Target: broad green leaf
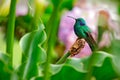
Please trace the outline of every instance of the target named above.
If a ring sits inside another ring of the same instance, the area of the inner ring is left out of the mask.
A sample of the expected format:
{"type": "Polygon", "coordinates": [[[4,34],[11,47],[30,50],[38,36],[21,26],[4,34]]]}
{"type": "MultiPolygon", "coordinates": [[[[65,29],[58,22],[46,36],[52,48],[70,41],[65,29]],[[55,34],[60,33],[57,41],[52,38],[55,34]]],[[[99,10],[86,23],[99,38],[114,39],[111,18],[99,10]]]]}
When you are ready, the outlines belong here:
{"type": "Polygon", "coordinates": [[[93,62],[93,76],[97,79],[95,80],[100,80],[104,79],[107,80],[111,80],[118,77],[113,67],[114,67],[113,64],[113,58],[115,58],[111,55],[107,53],[102,51],[97,51],[99,52],[94,53],[94,56],[95,58],[93,62]]]}
{"type": "Polygon", "coordinates": [[[83,80],[85,79],[85,77],[86,73],[82,72],[79,72],[73,68],[73,67],[68,65],[64,65],[60,71],[58,71],[60,72],[56,74],[51,77],[52,79],[53,80],[81,80],[79,79],[83,80]]]}
{"type": "MultiPolygon", "coordinates": [[[[86,80],[87,75],[89,75],[88,71],[89,63],[93,65],[90,66],[92,67],[92,71],[91,71],[92,73],[91,78],[95,78],[97,80],[103,80],[101,79],[108,80],[112,80],[118,78],[118,76],[115,70],[114,71],[113,61],[114,56],[108,53],[101,51],[96,51],[98,52],[94,52],[93,55],[94,56],[91,56],[79,59],[73,58],[68,58],[66,62],[63,64],[58,65],[52,64],[51,67],[51,74],[52,72],[51,80],[86,80]],[[91,57],[92,58],[94,58],[92,62],[90,62],[91,57]]],[[[42,80],[42,76],[40,77],[36,77],[36,79],[34,80],[40,80],[38,79],[42,80]]]]}
{"type": "Polygon", "coordinates": [[[107,53],[102,51],[99,51],[94,53],[93,52],[94,56],[92,57],[84,58],[80,59],[76,59],[72,58],[73,59],[68,59],[65,64],[62,64],[61,67],[55,66],[53,67],[54,69],[53,68],[54,72],[53,70],[54,74],[55,72],[57,73],[52,76],[52,80],[58,79],[63,80],[76,80],[80,79],[83,80],[87,79],[85,78],[87,74],[90,74],[86,71],[89,71],[86,69],[90,66],[88,64],[90,60],[90,58],[94,58],[93,57],[95,58],[93,62],[89,64],[92,64],[93,68],[92,66],[93,69],[91,70],[93,70],[92,73],[93,71],[92,76],[93,76],[98,80],[100,80],[104,78],[106,80],[111,80],[118,77],[113,67],[113,62],[112,64],[113,56],[107,53]],[[54,67],[59,68],[57,69],[56,70],[54,67]]]}
{"type": "Polygon", "coordinates": [[[24,80],[26,79],[30,79],[30,78],[39,74],[39,72],[38,68],[39,64],[43,63],[43,61],[44,63],[46,59],[46,55],[44,50],[41,46],[44,41],[45,41],[46,37],[46,35],[43,29],[44,29],[44,26],[41,24],[39,27],[39,29],[31,32],[22,37],[22,39],[20,41],[20,45],[22,49],[23,53],[27,59],[24,60],[27,60],[23,62],[26,62],[21,67],[23,71],[24,72],[20,74],[23,74],[23,78],[24,80]]]}
{"type": "Polygon", "coordinates": [[[113,65],[115,70],[119,76],[120,78],[120,40],[113,40],[111,43],[111,45],[109,49],[109,51],[113,56],[113,65]]]}

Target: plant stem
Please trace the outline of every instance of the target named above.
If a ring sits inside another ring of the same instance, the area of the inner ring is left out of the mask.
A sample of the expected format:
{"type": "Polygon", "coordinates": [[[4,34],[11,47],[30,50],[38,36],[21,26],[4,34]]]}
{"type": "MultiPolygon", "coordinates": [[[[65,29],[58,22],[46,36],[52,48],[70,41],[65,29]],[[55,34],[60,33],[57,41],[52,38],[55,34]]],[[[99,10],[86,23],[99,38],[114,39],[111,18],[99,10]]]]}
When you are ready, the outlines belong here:
{"type": "MultiPolygon", "coordinates": [[[[52,54],[54,46],[53,40],[55,37],[54,38],[54,33],[52,33],[51,29],[53,26],[53,32],[54,32],[56,28],[54,27],[57,27],[53,24],[56,24],[52,22],[56,21],[56,19],[55,14],[57,16],[58,13],[56,12],[58,12],[56,8],[55,8],[48,23],[50,25],[45,26],[48,28],[48,26],[50,30],[48,31],[46,32],[48,32],[47,37],[48,35],[48,38],[45,44],[46,47],[48,47],[47,50],[47,59],[44,73],[44,80],[50,80],[50,63],[52,58],[52,54]],[[50,22],[50,20],[51,20],[51,21],[50,22]]],[[[48,29],[47,28],[47,30],[48,30],[48,29]]]]}
{"type": "Polygon", "coordinates": [[[50,64],[52,59],[52,55],[54,50],[56,40],[56,36],[58,29],[57,20],[58,22],[60,18],[59,14],[62,13],[58,11],[60,7],[62,1],[63,0],[59,1],[59,5],[56,6],[55,4],[54,7],[53,12],[46,26],[46,31],[48,39],[47,38],[45,45],[44,43],[44,47],[46,47],[47,51],[47,59],[44,73],[44,80],[50,80],[50,64]]]}
{"type": "MultiPolygon", "coordinates": [[[[6,54],[7,52],[10,56],[11,58],[11,62],[12,60],[13,52],[14,38],[14,34],[15,22],[15,18],[16,4],[16,0],[11,0],[10,9],[10,11],[8,21],[7,32],[7,36],[6,49],[6,54]]],[[[12,65],[12,62],[11,63],[12,65]]]]}
{"type": "Polygon", "coordinates": [[[61,57],[59,61],[58,59],[58,62],[55,64],[60,64],[64,62],[70,55],[70,52],[69,51],[61,57]]]}

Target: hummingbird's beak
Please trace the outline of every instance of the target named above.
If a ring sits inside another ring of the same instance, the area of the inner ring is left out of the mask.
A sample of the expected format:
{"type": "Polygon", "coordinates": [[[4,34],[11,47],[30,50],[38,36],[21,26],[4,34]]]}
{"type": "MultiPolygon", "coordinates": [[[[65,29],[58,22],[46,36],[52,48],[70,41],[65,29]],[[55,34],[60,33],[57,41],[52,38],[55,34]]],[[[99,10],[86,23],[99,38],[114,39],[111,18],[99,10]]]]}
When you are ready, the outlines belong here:
{"type": "Polygon", "coordinates": [[[66,16],[71,18],[75,20],[77,19],[71,16],[66,16]]]}

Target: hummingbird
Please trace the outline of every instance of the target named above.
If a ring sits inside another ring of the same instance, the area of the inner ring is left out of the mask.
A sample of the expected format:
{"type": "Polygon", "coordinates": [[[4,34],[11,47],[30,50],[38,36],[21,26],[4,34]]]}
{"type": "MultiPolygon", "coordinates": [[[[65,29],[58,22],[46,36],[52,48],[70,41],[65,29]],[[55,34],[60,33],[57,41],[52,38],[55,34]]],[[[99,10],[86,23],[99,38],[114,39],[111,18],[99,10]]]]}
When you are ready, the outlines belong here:
{"type": "Polygon", "coordinates": [[[86,24],[85,20],[82,18],[77,18],[77,19],[73,17],[69,16],[67,16],[74,19],[75,21],[74,27],[74,31],[77,36],[77,37],[81,39],[81,38],[85,39],[85,40],[89,45],[89,46],[93,52],[95,50],[97,46],[96,42],[91,34],[92,31],[90,29],[86,24]]]}

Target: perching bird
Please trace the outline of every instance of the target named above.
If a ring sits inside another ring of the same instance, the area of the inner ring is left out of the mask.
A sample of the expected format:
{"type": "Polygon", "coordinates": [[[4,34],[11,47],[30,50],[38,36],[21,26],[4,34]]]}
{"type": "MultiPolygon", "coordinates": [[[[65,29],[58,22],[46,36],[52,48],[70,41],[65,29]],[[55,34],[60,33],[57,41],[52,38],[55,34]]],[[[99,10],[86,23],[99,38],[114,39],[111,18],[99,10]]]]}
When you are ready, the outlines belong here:
{"type": "Polygon", "coordinates": [[[78,18],[76,19],[70,16],[67,16],[72,18],[75,19],[76,23],[75,21],[74,27],[74,31],[78,38],[84,38],[89,45],[92,51],[94,51],[97,47],[97,45],[93,37],[92,37],[90,28],[87,26],[85,20],[82,18],[78,18]]]}

